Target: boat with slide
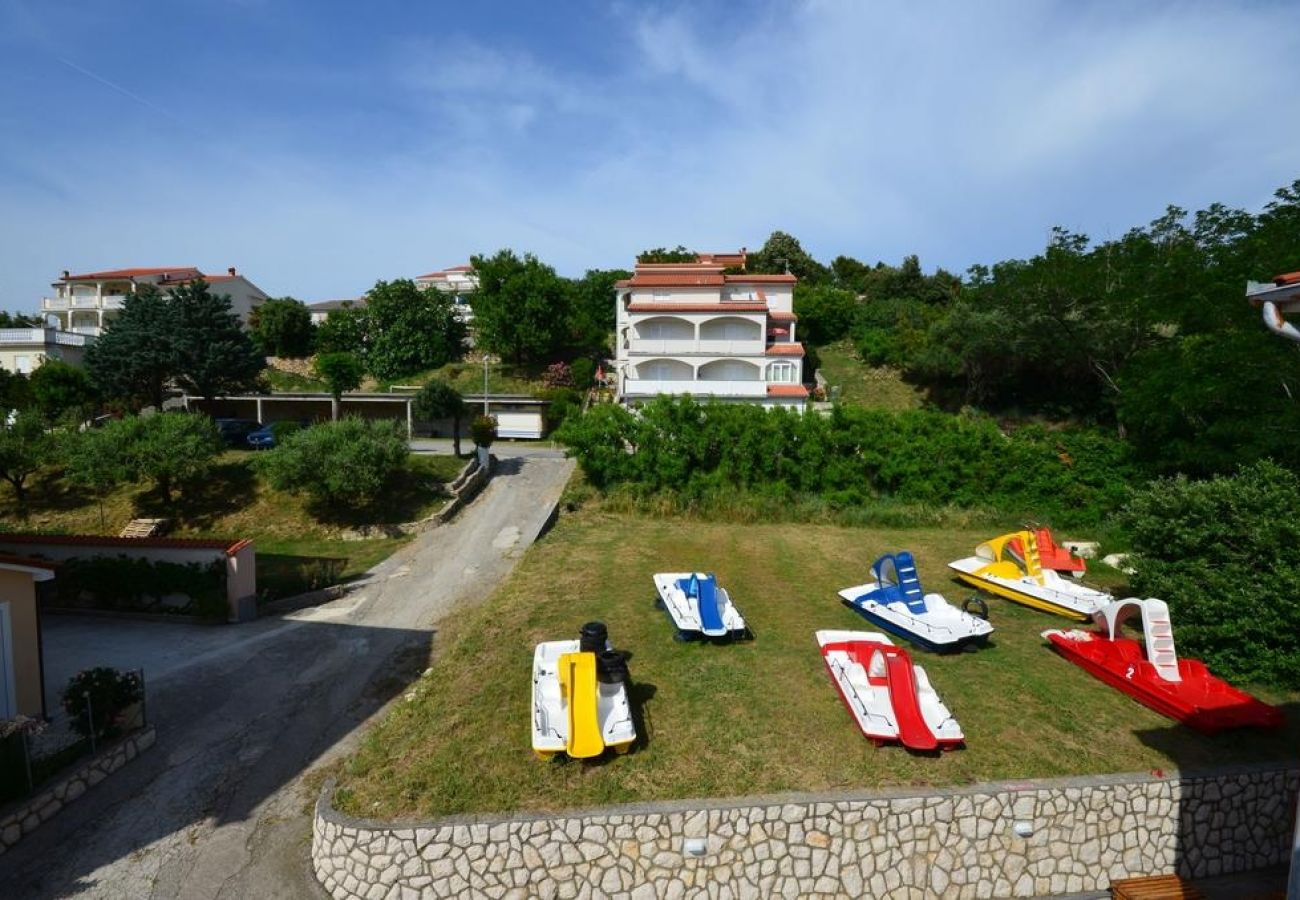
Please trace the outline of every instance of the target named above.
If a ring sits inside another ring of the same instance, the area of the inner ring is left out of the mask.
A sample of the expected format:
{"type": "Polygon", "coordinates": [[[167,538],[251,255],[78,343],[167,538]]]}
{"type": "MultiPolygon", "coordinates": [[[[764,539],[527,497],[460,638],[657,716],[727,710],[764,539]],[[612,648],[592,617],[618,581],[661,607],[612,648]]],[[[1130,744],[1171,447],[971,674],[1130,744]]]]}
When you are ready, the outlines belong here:
{"type": "Polygon", "coordinates": [[[822,630],[815,634],[832,681],[864,735],[878,744],[895,741],[910,749],[919,750],[951,749],[965,741],[960,726],[932,686],[923,668],[913,664],[905,650],[896,646],[884,635],[875,632],[822,630]]]}
{"type": "Polygon", "coordinates": [[[979,589],[1029,607],[1057,614],[1079,621],[1088,621],[1092,615],[1114,599],[1110,594],[1083,585],[1042,566],[1035,535],[1028,530],[1002,535],[979,545],[973,556],[950,562],[949,567],[954,570],[958,579],[979,589]]]}
{"type": "Polygon", "coordinates": [[[609,747],[624,754],[637,738],[627,691],[628,675],[625,658],[608,643],[606,627],[600,622],[591,622],[582,627],[579,640],[562,640],[539,643],[535,648],[532,685],[532,747],[539,758],[548,759],[562,752],[573,758],[584,759],[598,757],[609,747]]]}
{"type": "MultiPolygon", "coordinates": [[[[1066,547],[1057,544],[1050,529],[1043,526],[1025,526],[1034,535],[1041,564],[1043,568],[1067,574],[1077,579],[1082,578],[1086,571],[1086,563],[1083,558],[1074,554],[1066,547]]],[[[1012,544],[1016,552],[1024,554],[1018,539],[1013,539],[1012,544]]]]}
{"type": "Polygon", "coordinates": [[[712,573],[687,572],[683,573],[658,573],[653,576],[659,602],[667,611],[678,631],[683,637],[738,638],[748,634],[746,622],[731,600],[729,593],[717,583],[716,577],[712,573]]]}
{"type": "Polygon", "coordinates": [[[838,591],[845,603],[876,625],[925,649],[941,652],[951,651],[987,641],[994,628],[987,620],[950,604],[938,593],[924,593],[917,573],[914,559],[908,550],[894,554],[884,553],[870,568],[875,581],[838,591]]]}
{"type": "Polygon", "coordinates": [[[1158,712],[1206,734],[1243,726],[1278,727],[1283,723],[1281,711],[1215,677],[1198,659],[1178,659],[1167,604],[1157,599],[1126,598],[1107,605],[1095,616],[1099,629],[1092,631],[1051,629],[1042,633],[1058,653],[1090,674],[1158,712]],[[1143,634],[1141,641],[1121,636],[1122,624],[1135,615],[1140,616],[1143,634]]]}

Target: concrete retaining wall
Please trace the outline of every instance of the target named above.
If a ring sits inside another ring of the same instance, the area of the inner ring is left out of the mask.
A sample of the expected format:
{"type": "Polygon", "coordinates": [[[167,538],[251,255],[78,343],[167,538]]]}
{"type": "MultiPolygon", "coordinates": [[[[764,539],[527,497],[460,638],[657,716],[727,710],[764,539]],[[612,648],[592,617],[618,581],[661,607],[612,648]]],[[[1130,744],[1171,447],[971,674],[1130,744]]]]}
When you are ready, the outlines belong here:
{"type": "Polygon", "coordinates": [[[361,821],[340,814],[331,807],[332,783],[325,786],[315,813],[312,854],[316,875],[335,899],[460,896],[563,898],[626,894],[638,898],[673,898],[706,893],[710,898],[795,896],[817,894],[954,898],[1016,897],[1105,889],[1112,879],[1151,874],[1222,875],[1287,861],[1300,769],[1253,767],[1200,775],[1125,775],[986,785],[943,791],[891,791],[649,804],[561,814],[459,818],[412,825],[361,821]]]}
{"type": "Polygon", "coordinates": [[[154,743],[156,734],[153,726],[147,726],[104,749],[28,799],[0,810],[0,855],[81,796],[90,788],[121,768],[154,743]]]}

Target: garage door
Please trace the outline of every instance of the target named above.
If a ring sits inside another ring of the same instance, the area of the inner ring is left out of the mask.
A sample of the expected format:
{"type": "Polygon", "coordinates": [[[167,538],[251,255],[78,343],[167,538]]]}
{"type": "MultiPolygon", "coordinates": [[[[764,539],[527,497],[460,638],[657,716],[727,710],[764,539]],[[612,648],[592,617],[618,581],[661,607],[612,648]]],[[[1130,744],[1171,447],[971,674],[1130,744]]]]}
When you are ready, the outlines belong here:
{"type": "Polygon", "coordinates": [[[502,438],[540,439],[542,437],[543,423],[541,414],[532,412],[495,413],[498,421],[498,435],[502,438]]]}

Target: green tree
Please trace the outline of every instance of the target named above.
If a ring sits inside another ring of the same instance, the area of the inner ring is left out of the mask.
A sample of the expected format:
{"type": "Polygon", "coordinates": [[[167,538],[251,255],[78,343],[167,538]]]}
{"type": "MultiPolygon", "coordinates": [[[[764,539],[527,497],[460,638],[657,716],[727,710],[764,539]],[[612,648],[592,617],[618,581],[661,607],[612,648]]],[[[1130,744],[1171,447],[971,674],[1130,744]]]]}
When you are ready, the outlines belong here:
{"type": "Polygon", "coordinates": [[[774,231],[758,251],[749,255],[746,270],[755,274],[781,274],[787,272],[796,276],[800,281],[814,284],[827,280],[828,271],[803,249],[796,237],[780,231],[774,231]]]}
{"type": "Polygon", "coordinates": [[[27,479],[36,471],[54,461],[55,441],[39,415],[28,411],[22,411],[11,417],[0,418],[0,476],[11,486],[21,514],[25,517],[27,512],[27,479]]]}
{"type": "Polygon", "coordinates": [[[491,257],[474,256],[471,261],[479,280],[479,287],[471,301],[475,316],[476,340],[480,347],[518,363],[545,361],[554,357],[569,337],[571,293],[566,283],[550,268],[528,253],[521,259],[509,250],[503,250],[491,257]]]}
{"type": "Polygon", "coordinates": [[[101,529],[105,527],[104,498],[117,486],[130,480],[132,476],[124,443],[126,429],[110,425],[90,429],[70,435],[62,453],[65,466],[65,477],[73,484],[90,490],[96,498],[99,508],[101,529]]]}
{"type": "Polygon", "coordinates": [[[453,425],[453,435],[454,453],[458,458],[461,454],[460,431],[461,420],[467,414],[467,407],[461,394],[448,383],[438,380],[431,380],[422,387],[413,401],[414,412],[421,420],[429,420],[451,418],[453,425]]]}
{"type": "Polygon", "coordinates": [[[698,258],[698,254],[679,244],[673,250],[662,247],[645,250],[638,254],[636,262],[645,264],[696,262],[698,258]]]}
{"type": "Polygon", "coordinates": [[[0,367],[0,416],[10,411],[28,408],[32,402],[29,377],[21,373],[12,372],[7,369],[0,367]]]}
{"type": "Polygon", "coordinates": [[[471,424],[471,433],[476,446],[486,448],[496,441],[498,434],[498,418],[493,415],[477,415],[471,424]]]}
{"type": "Polygon", "coordinates": [[[331,311],[315,331],[315,352],[320,353],[352,353],[364,362],[367,354],[370,340],[369,327],[369,320],[364,303],[331,311]]]}
{"type": "Polygon", "coordinates": [[[314,329],[309,311],[304,303],[291,297],[270,298],[254,309],[250,315],[250,328],[253,338],[263,355],[291,358],[301,358],[311,355],[313,347],[314,329]]]}
{"type": "Polygon", "coordinates": [[[206,281],[196,280],[171,291],[169,300],[175,328],[173,335],[177,356],[177,380],[186,390],[207,398],[254,389],[266,362],[233,312],[229,296],[212,293],[206,281]]]}
{"type": "Polygon", "coordinates": [[[12,313],[5,311],[0,311],[0,328],[32,328],[45,327],[41,316],[18,313],[12,313]]]}
{"type": "Polygon", "coordinates": [[[174,502],[174,491],[196,483],[207,475],[213,462],[223,449],[221,438],[212,420],[201,414],[178,412],[167,412],[144,416],[130,416],[110,422],[100,429],[108,433],[101,439],[107,445],[120,447],[125,470],[134,481],[143,478],[152,479],[163,503],[169,507],[174,502]]]}
{"type": "Polygon", "coordinates": [[[107,322],[102,333],[87,349],[85,360],[91,378],[102,396],[125,400],[133,405],[150,404],[161,410],[167,385],[179,369],[179,356],[175,340],[176,317],[168,300],[153,285],[143,285],[125,299],[122,311],[107,322]]]}
{"type": "Polygon", "coordinates": [[[260,457],[257,463],[272,485],[278,489],[306,494],[325,506],[333,509],[370,504],[377,500],[405,468],[410,454],[406,437],[395,422],[348,417],[335,422],[318,424],[289,435],[285,441],[260,457]]]}
{"type": "Polygon", "coordinates": [[[60,360],[46,360],[30,377],[29,381],[33,405],[51,426],[66,415],[72,416],[76,421],[82,421],[89,416],[96,402],[96,391],[86,371],[60,360]]]}
{"type": "Polygon", "coordinates": [[[795,284],[794,297],[794,310],[799,318],[798,335],[811,344],[825,344],[839,339],[848,334],[857,310],[857,298],[853,292],[826,284],[814,285],[801,283],[795,284]]]}
{"type": "Polygon", "coordinates": [[[315,360],[314,367],[316,374],[326,382],[332,398],[331,413],[332,420],[337,421],[339,417],[339,410],[342,394],[360,387],[364,369],[361,361],[354,353],[344,352],[320,353],[315,360]]]}
{"type": "Polygon", "coordinates": [[[617,270],[588,270],[582,278],[572,282],[572,300],[573,332],[578,349],[582,352],[608,353],[608,341],[615,328],[617,292],[614,285],[618,281],[631,278],[632,272],[617,270]]]}
{"type": "Polygon", "coordinates": [[[440,367],[462,356],[466,331],[464,323],[455,313],[453,296],[438,290],[421,290],[410,280],[401,279],[390,282],[379,281],[368,293],[365,310],[368,321],[369,341],[365,363],[368,371],[381,380],[388,381],[425,370],[440,367]]]}

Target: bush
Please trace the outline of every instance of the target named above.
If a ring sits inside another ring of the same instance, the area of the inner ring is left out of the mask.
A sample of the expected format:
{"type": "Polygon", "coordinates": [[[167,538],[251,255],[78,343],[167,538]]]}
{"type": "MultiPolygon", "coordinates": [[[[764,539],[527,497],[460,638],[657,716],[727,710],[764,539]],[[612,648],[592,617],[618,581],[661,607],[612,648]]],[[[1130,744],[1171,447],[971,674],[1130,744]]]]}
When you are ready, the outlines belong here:
{"type": "Polygon", "coordinates": [[[546,425],[549,430],[557,429],[571,416],[581,411],[582,395],[576,390],[572,388],[554,388],[541,391],[538,396],[542,399],[549,401],[545,414],[546,425]]]}
{"type": "Polygon", "coordinates": [[[594,384],[596,365],[592,360],[585,358],[575,359],[570,368],[573,386],[578,389],[584,391],[588,389],[594,384]]]}
{"type": "Polygon", "coordinates": [[[224,619],[227,613],[225,564],[219,561],[210,564],[157,562],[121,557],[72,558],[61,563],[53,588],[60,607],[104,609],[198,615],[205,618],[224,619]],[[163,601],[179,596],[190,598],[188,603],[163,601]]]}
{"type": "Polygon", "coordinates": [[[543,385],[547,388],[563,388],[572,387],[574,383],[571,367],[563,361],[559,361],[548,366],[542,374],[543,385]]]}
{"type": "Polygon", "coordinates": [[[1179,652],[1202,659],[1212,670],[1228,679],[1300,687],[1300,545],[1300,478],[1268,461],[1241,467],[1235,475],[1194,482],[1181,477],[1156,481],[1134,495],[1119,518],[1132,540],[1134,573],[1130,582],[1135,593],[1161,598],[1170,604],[1179,652]]]}
{"type": "Polygon", "coordinates": [[[138,673],[121,671],[108,667],[99,667],[81,671],[70,679],[62,697],[62,705],[74,729],[87,738],[91,735],[107,737],[120,733],[118,716],[131,705],[143,700],[143,685],[138,673]]]}
{"type": "Polygon", "coordinates": [[[404,434],[394,422],[366,420],[350,417],[334,422],[317,424],[292,434],[282,443],[258,459],[257,464],[273,486],[282,490],[303,493],[328,506],[368,505],[378,498],[405,467],[410,452],[404,434]]]}
{"type": "Polygon", "coordinates": [[[498,421],[495,416],[487,415],[478,415],[471,424],[471,434],[476,446],[489,447],[498,438],[498,421]]]}

